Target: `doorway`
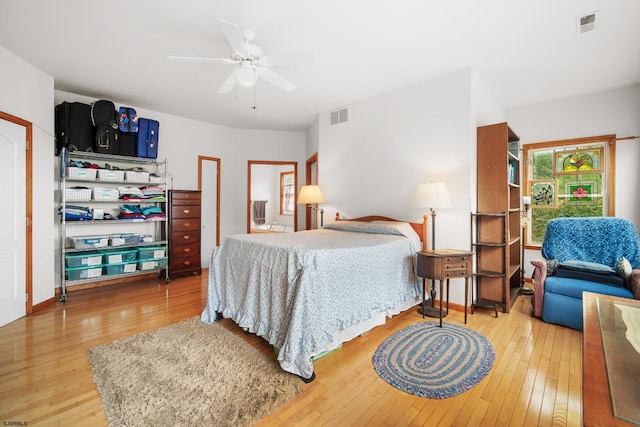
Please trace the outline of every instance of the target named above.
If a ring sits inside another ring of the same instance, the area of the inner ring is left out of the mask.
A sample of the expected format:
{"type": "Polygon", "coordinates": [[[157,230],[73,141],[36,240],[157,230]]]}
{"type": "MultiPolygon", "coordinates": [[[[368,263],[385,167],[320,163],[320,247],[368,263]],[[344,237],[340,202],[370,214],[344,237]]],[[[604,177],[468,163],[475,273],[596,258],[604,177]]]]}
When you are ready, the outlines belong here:
{"type": "Polygon", "coordinates": [[[32,248],[31,244],[32,234],[32,198],[32,159],[31,154],[32,132],[32,124],[19,118],[0,112],[0,182],[4,182],[3,198],[5,202],[2,224],[0,228],[0,268],[4,277],[0,286],[0,327],[32,312],[32,283],[31,266],[32,248]]]}
{"type": "Polygon", "coordinates": [[[198,156],[198,188],[201,192],[201,207],[202,211],[201,218],[201,268],[208,268],[214,248],[220,244],[220,178],[221,162],[220,158],[202,156],[198,156]]]}
{"type": "Polygon", "coordinates": [[[293,232],[298,230],[297,207],[296,201],[298,185],[297,162],[285,161],[248,160],[248,169],[247,212],[247,233],[274,232],[293,232]],[[283,178],[291,173],[293,174],[293,188],[289,188],[290,192],[289,210],[285,210],[283,204],[288,204],[284,201],[283,178]],[[256,212],[259,217],[256,222],[256,212]]]}
{"type": "MultiPolygon", "coordinates": [[[[305,170],[306,174],[305,180],[305,185],[318,185],[318,153],[316,152],[310,157],[306,161],[306,166],[305,170]]],[[[314,211],[311,205],[307,204],[305,207],[305,230],[317,229],[317,211],[314,211]]]]}

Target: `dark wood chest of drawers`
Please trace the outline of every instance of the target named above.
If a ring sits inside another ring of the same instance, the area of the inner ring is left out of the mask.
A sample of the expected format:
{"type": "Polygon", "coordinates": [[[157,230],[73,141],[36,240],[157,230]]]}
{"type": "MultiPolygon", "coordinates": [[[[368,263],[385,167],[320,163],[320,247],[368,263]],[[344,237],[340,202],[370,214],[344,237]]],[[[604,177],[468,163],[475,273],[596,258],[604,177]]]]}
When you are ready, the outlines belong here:
{"type": "Polygon", "coordinates": [[[169,234],[168,238],[169,256],[169,275],[170,279],[193,274],[197,275],[201,274],[201,192],[189,190],[169,190],[169,234]]]}

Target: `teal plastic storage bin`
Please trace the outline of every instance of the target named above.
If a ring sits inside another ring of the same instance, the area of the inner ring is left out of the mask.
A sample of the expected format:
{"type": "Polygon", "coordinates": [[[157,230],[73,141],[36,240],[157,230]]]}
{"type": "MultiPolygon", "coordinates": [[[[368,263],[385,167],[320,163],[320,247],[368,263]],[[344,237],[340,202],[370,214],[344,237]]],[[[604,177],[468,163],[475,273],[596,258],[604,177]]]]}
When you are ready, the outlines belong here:
{"type": "Polygon", "coordinates": [[[161,259],[166,257],[166,246],[151,246],[149,247],[142,247],[138,248],[138,259],[140,260],[161,259]]]}
{"type": "Polygon", "coordinates": [[[137,272],[137,261],[131,262],[124,262],[122,263],[105,265],[105,270],[107,275],[116,275],[137,272]]]}
{"type": "Polygon", "coordinates": [[[71,281],[74,280],[79,280],[97,278],[102,276],[103,268],[102,264],[95,266],[88,266],[80,267],[66,268],[65,270],[67,274],[67,279],[71,281]]]}
{"type": "Polygon", "coordinates": [[[137,249],[129,249],[127,250],[118,250],[102,251],[103,257],[103,262],[105,265],[125,263],[129,262],[136,261],[137,255],[137,249]]]}
{"type": "Polygon", "coordinates": [[[85,252],[83,253],[65,254],[65,263],[66,267],[72,267],[70,268],[89,266],[94,266],[102,264],[102,255],[98,252],[85,252]]]}

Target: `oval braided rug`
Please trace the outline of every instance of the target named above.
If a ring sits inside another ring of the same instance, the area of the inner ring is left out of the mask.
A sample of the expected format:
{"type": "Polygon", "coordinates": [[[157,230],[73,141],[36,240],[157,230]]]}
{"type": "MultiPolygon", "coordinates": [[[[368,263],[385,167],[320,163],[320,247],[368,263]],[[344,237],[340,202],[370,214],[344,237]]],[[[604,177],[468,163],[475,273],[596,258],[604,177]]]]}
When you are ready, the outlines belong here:
{"type": "Polygon", "coordinates": [[[393,386],[408,393],[434,399],[442,399],[452,397],[472,388],[482,380],[492,368],[495,358],[495,352],[489,340],[481,334],[468,328],[445,323],[441,329],[438,322],[421,322],[402,329],[385,339],[375,352],[372,360],[374,368],[380,377],[393,386]]]}

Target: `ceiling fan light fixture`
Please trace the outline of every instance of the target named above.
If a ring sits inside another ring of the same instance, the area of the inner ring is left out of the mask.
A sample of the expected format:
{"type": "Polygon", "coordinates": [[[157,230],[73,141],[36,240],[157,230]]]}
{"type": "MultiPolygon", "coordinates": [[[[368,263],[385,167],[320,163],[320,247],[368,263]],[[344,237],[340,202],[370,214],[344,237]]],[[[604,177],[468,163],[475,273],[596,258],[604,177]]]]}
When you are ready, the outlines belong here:
{"type": "Polygon", "coordinates": [[[236,83],[242,86],[246,87],[250,87],[254,85],[257,79],[258,75],[256,71],[249,62],[242,62],[240,66],[234,72],[236,83]]]}

